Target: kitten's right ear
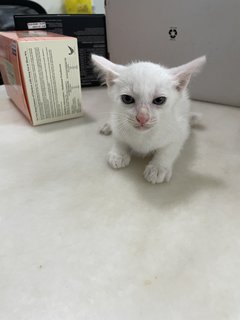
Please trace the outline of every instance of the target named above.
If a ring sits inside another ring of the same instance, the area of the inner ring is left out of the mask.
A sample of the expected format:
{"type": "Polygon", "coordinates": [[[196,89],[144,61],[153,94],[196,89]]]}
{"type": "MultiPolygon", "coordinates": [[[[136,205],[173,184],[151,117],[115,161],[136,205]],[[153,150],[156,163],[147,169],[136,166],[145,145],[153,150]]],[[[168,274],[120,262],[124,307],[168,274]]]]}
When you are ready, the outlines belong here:
{"type": "Polygon", "coordinates": [[[115,82],[119,75],[119,72],[125,68],[124,66],[115,64],[105,58],[104,57],[93,54],[92,53],[91,57],[93,64],[95,68],[101,75],[107,85],[108,86],[112,86],[115,82]]]}

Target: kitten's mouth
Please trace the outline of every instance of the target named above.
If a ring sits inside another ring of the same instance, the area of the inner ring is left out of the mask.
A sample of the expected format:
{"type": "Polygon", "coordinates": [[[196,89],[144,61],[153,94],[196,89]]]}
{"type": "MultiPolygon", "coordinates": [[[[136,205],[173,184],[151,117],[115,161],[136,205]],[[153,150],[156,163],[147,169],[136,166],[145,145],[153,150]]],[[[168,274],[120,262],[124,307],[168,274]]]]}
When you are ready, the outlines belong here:
{"type": "Polygon", "coordinates": [[[138,130],[143,131],[150,129],[152,126],[151,124],[140,124],[138,123],[134,125],[134,128],[138,130]]]}

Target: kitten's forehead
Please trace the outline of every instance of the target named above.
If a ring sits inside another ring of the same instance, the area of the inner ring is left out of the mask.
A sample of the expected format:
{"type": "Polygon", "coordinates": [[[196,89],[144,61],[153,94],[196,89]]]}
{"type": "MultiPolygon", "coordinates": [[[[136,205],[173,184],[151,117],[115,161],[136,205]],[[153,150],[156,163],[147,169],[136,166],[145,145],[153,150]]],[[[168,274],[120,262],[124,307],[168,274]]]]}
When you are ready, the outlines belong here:
{"type": "Polygon", "coordinates": [[[157,64],[149,62],[138,62],[127,66],[124,71],[120,74],[119,78],[122,88],[130,90],[134,95],[149,97],[159,93],[168,91],[172,84],[172,79],[170,74],[167,69],[157,64]]]}

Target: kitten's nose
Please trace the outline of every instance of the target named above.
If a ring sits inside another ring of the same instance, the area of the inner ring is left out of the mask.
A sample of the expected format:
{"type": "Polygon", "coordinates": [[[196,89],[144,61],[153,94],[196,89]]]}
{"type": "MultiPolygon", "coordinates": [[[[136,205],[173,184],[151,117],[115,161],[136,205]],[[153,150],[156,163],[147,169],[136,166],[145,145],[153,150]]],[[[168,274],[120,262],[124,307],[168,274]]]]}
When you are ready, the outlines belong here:
{"type": "Polygon", "coordinates": [[[149,120],[149,118],[150,118],[148,113],[146,112],[139,112],[136,116],[136,120],[142,125],[146,124],[149,120]]]}

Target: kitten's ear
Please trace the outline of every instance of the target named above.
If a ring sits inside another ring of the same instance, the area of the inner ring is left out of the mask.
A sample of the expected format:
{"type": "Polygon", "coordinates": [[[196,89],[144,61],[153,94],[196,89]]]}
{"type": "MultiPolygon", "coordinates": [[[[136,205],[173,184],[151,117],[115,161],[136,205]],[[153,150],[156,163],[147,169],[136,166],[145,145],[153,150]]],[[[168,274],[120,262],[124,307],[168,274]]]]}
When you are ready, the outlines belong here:
{"type": "Polygon", "coordinates": [[[206,61],[206,57],[202,55],[202,57],[196,59],[188,63],[175,68],[170,69],[171,72],[174,76],[174,80],[176,84],[176,88],[179,92],[186,88],[189,82],[192,75],[196,74],[201,71],[202,68],[206,61]]]}
{"type": "Polygon", "coordinates": [[[125,68],[124,66],[115,64],[105,58],[104,57],[93,54],[92,53],[91,57],[93,64],[95,68],[101,75],[108,87],[114,84],[119,75],[119,72],[125,68]]]}

